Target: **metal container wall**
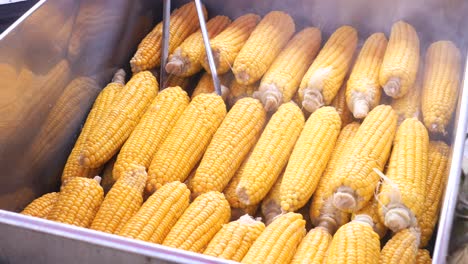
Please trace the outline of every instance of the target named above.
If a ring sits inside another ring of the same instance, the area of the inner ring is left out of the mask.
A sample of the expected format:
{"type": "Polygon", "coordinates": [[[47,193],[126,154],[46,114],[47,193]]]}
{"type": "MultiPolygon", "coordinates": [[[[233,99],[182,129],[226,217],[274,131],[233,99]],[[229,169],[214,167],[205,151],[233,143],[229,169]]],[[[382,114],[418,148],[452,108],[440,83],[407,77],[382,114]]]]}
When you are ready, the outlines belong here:
{"type": "MultiPolygon", "coordinates": [[[[161,18],[162,1],[146,0],[80,0],[42,0],[0,36],[0,169],[2,173],[0,181],[0,231],[4,239],[0,240],[0,262],[15,263],[96,262],[127,263],[132,262],[162,263],[159,261],[196,263],[225,262],[217,259],[75,227],[51,222],[17,214],[26,204],[45,193],[58,190],[61,171],[82,124],[100,89],[85,91],[84,97],[58,116],[48,117],[60,97],[65,95],[64,89],[73,79],[85,77],[94,79],[97,87],[102,88],[118,67],[124,67],[129,72],[128,62],[140,41],[161,18]]],[[[262,15],[272,10],[284,10],[294,17],[298,29],[312,25],[322,28],[325,40],[339,25],[348,24],[355,26],[359,30],[360,44],[372,33],[380,31],[388,34],[392,23],[402,18],[414,25],[420,37],[423,52],[432,41],[446,39],[454,41],[461,50],[466,65],[466,50],[468,46],[468,2],[463,0],[417,0],[413,1],[397,0],[372,1],[368,0],[334,0],[260,1],[238,0],[220,1],[204,0],[210,15],[221,14],[234,18],[249,11],[262,15]]],[[[459,176],[468,108],[468,83],[461,83],[457,111],[448,139],[452,144],[452,161],[434,251],[434,263],[443,263],[446,258],[459,182],[459,176]]],[[[176,7],[188,1],[173,1],[172,6],[176,7]]]]}

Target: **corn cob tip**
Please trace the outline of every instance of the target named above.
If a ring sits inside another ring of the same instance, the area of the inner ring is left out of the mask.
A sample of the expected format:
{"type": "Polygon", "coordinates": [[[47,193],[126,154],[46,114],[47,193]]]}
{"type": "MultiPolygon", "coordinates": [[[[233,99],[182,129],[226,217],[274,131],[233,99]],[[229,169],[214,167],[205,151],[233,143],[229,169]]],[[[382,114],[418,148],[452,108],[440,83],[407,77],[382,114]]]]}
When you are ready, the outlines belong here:
{"type": "Polygon", "coordinates": [[[364,214],[358,214],[360,215],[356,215],[353,221],[361,222],[367,224],[372,227],[374,226],[374,223],[371,216],[364,214]]]}
{"type": "Polygon", "coordinates": [[[186,71],[183,69],[187,67],[189,62],[185,60],[179,55],[180,53],[180,49],[177,49],[173,55],[170,58],[165,67],[166,72],[171,74],[178,75],[179,75],[186,71]]]}
{"type": "Polygon", "coordinates": [[[242,187],[238,186],[236,190],[236,193],[240,202],[245,205],[251,205],[251,200],[250,202],[249,194],[248,194],[246,189],[242,187]]]}
{"type": "Polygon", "coordinates": [[[262,84],[259,89],[260,90],[253,93],[253,97],[261,101],[264,106],[265,110],[268,112],[272,111],[276,111],[283,101],[283,96],[281,92],[275,84],[262,84]]]}
{"type": "Polygon", "coordinates": [[[400,92],[401,82],[399,78],[390,78],[386,84],[383,87],[384,90],[387,95],[392,97],[396,97],[398,96],[400,92]]]}
{"type": "Polygon", "coordinates": [[[250,79],[250,75],[244,70],[240,70],[242,71],[235,72],[234,74],[237,81],[241,84],[248,84],[250,79]]]}
{"type": "Polygon", "coordinates": [[[337,189],[337,190],[333,196],[333,203],[335,207],[342,211],[348,212],[352,211],[356,208],[357,204],[357,201],[356,196],[354,192],[350,187],[346,186],[342,186],[337,189]]]}
{"type": "Polygon", "coordinates": [[[220,85],[221,91],[221,96],[223,100],[224,101],[226,102],[228,98],[230,91],[228,87],[223,85],[220,85]]]}
{"type": "Polygon", "coordinates": [[[398,207],[390,209],[388,212],[385,213],[385,219],[384,223],[388,228],[394,232],[397,232],[406,228],[410,227],[412,222],[415,222],[411,219],[413,218],[407,208],[399,207],[398,207]]]}
{"type": "Polygon", "coordinates": [[[92,179],[94,180],[99,184],[100,184],[102,179],[100,176],[96,176],[92,179]]]}
{"type": "Polygon", "coordinates": [[[361,99],[357,99],[353,101],[353,114],[355,118],[360,119],[365,118],[370,110],[369,103],[367,100],[361,99]]]}
{"type": "Polygon", "coordinates": [[[266,225],[269,225],[275,218],[283,213],[280,204],[275,201],[273,200],[275,199],[271,199],[262,204],[262,212],[264,213],[263,217],[264,215],[266,225]]]}
{"type": "Polygon", "coordinates": [[[324,101],[322,93],[317,89],[313,88],[307,88],[304,90],[304,94],[302,104],[303,107],[307,112],[312,113],[316,111],[316,110],[324,105],[324,101]]]}
{"type": "Polygon", "coordinates": [[[120,84],[125,85],[125,80],[126,74],[125,70],[121,68],[117,70],[112,79],[112,83],[116,83],[120,84]]]}

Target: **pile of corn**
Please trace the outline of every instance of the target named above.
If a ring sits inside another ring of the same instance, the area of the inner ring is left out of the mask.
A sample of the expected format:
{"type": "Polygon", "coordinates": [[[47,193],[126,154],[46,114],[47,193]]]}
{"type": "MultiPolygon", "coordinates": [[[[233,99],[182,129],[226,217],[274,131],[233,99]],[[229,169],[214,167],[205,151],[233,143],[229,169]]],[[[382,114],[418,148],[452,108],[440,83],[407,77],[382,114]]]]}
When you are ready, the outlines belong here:
{"type": "MultiPolygon", "coordinates": [[[[207,22],[218,73],[223,75],[224,99],[215,93],[207,72],[201,79],[191,98],[178,86],[159,91],[159,83],[149,70],[160,65],[161,24],[157,25],[142,41],[130,63],[134,74],[125,85],[124,71],[119,71],[98,96],[64,168],[60,192],[47,194],[32,202],[22,213],[123,236],[246,263],[430,263],[429,251],[425,250],[437,221],[441,197],[446,182],[449,146],[442,141],[453,114],[460,75],[460,52],[451,41],[439,41],[431,44],[426,52],[425,64],[421,63],[419,37],[412,26],[402,21],[393,24],[388,42],[384,33],[376,33],[369,36],[353,62],[358,40],[357,32],[352,26],[342,26],[335,31],[321,49],[321,31],[310,26],[295,34],[294,20],[284,12],[274,11],[261,18],[254,14],[246,14],[232,21],[224,16],[216,16],[207,22]],[[105,196],[98,174],[106,166],[103,184],[113,185],[105,196]],[[306,232],[306,219],[310,218],[314,228],[306,232]],[[383,104],[382,90],[389,97],[390,105],[383,104]],[[106,165],[115,155],[116,161],[106,165]]],[[[190,3],[174,11],[171,17],[169,50],[171,54],[165,69],[180,82],[203,70],[209,71],[194,5],[190,3]]]]}

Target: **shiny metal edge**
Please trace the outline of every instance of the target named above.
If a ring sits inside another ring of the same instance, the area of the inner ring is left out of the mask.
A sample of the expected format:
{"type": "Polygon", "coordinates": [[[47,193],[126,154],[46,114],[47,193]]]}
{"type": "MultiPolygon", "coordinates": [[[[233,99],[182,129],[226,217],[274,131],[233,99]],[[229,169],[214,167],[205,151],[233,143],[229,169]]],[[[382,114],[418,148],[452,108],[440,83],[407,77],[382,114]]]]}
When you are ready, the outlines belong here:
{"type": "Polygon", "coordinates": [[[132,239],[88,229],[55,222],[39,218],[18,214],[3,210],[0,210],[0,225],[6,225],[13,226],[41,233],[48,234],[67,239],[85,242],[90,244],[90,248],[94,246],[109,248],[114,250],[137,254],[143,256],[153,258],[149,260],[162,260],[174,263],[237,263],[237,262],[225,260],[201,254],[168,247],[156,244],[132,239]]]}
{"type": "Polygon", "coordinates": [[[165,68],[169,54],[170,23],[171,7],[171,0],[164,0],[163,3],[163,24],[162,33],[161,46],[162,48],[160,68],[160,83],[162,84],[160,88],[161,90],[165,88],[166,88],[164,84],[166,83],[167,72],[166,72],[165,68]]]}
{"type": "Polygon", "coordinates": [[[12,31],[27,18],[44,4],[47,0],[41,0],[34,5],[28,10],[19,18],[3,32],[0,35],[0,41],[5,37],[12,31]]]}
{"type": "Polygon", "coordinates": [[[465,71],[463,77],[462,88],[459,93],[460,99],[457,108],[456,129],[453,143],[449,174],[442,206],[440,213],[439,223],[433,257],[433,263],[446,263],[448,254],[448,249],[450,242],[451,233],[454,220],[456,206],[461,178],[461,172],[463,153],[467,127],[468,111],[468,55],[465,59],[465,71]]]}

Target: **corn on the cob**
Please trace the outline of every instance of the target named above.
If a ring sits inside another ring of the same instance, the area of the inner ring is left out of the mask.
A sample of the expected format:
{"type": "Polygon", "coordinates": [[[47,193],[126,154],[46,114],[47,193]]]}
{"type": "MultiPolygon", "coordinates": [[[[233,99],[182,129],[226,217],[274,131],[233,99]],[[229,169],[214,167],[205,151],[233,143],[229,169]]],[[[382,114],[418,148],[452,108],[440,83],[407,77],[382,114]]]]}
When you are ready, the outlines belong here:
{"type": "Polygon", "coordinates": [[[223,192],[230,205],[233,210],[237,213],[241,212],[240,216],[247,213],[253,216],[259,204],[249,205],[245,205],[240,202],[236,192],[242,174],[245,169],[246,164],[252,153],[255,147],[253,147],[247,155],[243,162],[234,175],[223,192]]]}
{"type": "MultiPolygon", "coordinates": [[[[205,54],[205,50],[201,30],[198,30],[183,41],[181,45],[175,49],[174,53],[168,57],[168,62],[165,67],[165,68],[168,73],[184,77],[193,75],[200,71],[202,67],[200,62],[205,54]]],[[[216,16],[208,21],[206,24],[208,35],[210,39],[214,38],[217,35],[229,25],[231,21],[227,16],[216,16]]]]}
{"type": "Polygon", "coordinates": [[[201,94],[195,97],[185,110],[155,155],[149,168],[148,181],[146,189],[149,193],[153,192],[164,184],[176,180],[183,181],[187,178],[190,172],[201,158],[217,129],[223,120],[226,114],[226,108],[224,103],[220,96],[213,94],[201,94]]]}
{"type": "Polygon", "coordinates": [[[210,191],[199,196],[188,207],[177,222],[172,228],[164,240],[162,244],[167,246],[200,253],[204,250],[210,241],[221,228],[224,224],[228,222],[230,217],[230,211],[229,204],[222,193],[214,191],[210,191]]]}
{"type": "Polygon", "coordinates": [[[406,95],[400,98],[396,99],[392,99],[391,105],[393,109],[394,109],[398,116],[398,123],[401,124],[405,119],[410,118],[415,118],[420,119],[420,107],[421,103],[422,83],[422,65],[419,65],[419,71],[418,76],[419,76],[415,82],[414,86],[410,89],[406,95]]]}
{"type": "Polygon", "coordinates": [[[384,264],[414,263],[416,263],[416,259],[418,252],[418,248],[420,237],[420,232],[415,228],[411,228],[409,229],[405,229],[398,232],[386,243],[381,252],[380,257],[379,263],[384,264]]]}
{"type": "Polygon", "coordinates": [[[164,185],[148,198],[138,211],[125,225],[117,234],[123,236],[159,244],[163,242],[170,230],[174,225],[189,205],[190,192],[184,183],[177,182],[172,182],[164,185]]]}
{"type": "Polygon", "coordinates": [[[263,132],[251,155],[248,159],[236,190],[239,201],[245,205],[250,205],[257,204],[265,197],[272,186],[285,166],[296,142],[304,126],[304,117],[298,106],[292,102],[283,104],[271,118],[263,132]]]}
{"type": "Polygon", "coordinates": [[[333,99],[336,95],[341,87],[349,67],[350,67],[354,52],[356,48],[358,39],[356,30],[350,26],[342,26],[335,31],[330,37],[302,79],[298,93],[299,100],[306,111],[311,113],[322,106],[330,104],[333,99]]]}
{"type": "Polygon", "coordinates": [[[380,84],[383,88],[386,94],[394,98],[399,98],[405,95],[413,86],[417,75],[420,56],[420,45],[418,36],[416,30],[409,24],[403,21],[399,21],[393,24],[388,44],[380,70],[379,79],[380,84]]]}
{"type": "Polygon", "coordinates": [[[280,190],[284,172],[278,177],[278,179],[277,180],[265,198],[262,200],[261,205],[261,209],[266,225],[269,225],[275,218],[283,213],[282,208],[281,210],[280,190]]]}
{"type": "Polygon", "coordinates": [[[21,214],[28,215],[41,218],[46,218],[49,213],[50,213],[57,201],[59,196],[59,192],[53,192],[42,195],[41,197],[40,197],[34,200],[29,204],[25,207],[23,211],[21,211],[21,214]]]}
{"type": "Polygon", "coordinates": [[[429,139],[427,130],[421,122],[415,119],[411,118],[405,120],[399,127],[395,136],[393,147],[387,171],[387,179],[385,176],[382,187],[378,197],[379,201],[379,213],[382,222],[394,232],[416,225],[415,221],[420,218],[424,210],[424,201],[426,198],[426,189],[429,139]]]}
{"type": "Polygon", "coordinates": [[[104,198],[102,188],[99,184],[101,179],[98,175],[94,179],[90,179],[81,177],[75,177],[66,181],[65,185],[63,185],[56,203],[51,212],[47,215],[47,219],[63,223],[84,227],[89,227],[93,220],[104,198]]]}
{"type": "Polygon", "coordinates": [[[307,263],[316,264],[322,264],[327,254],[328,248],[332,240],[332,236],[329,231],[326,227],[319,226],[309,231],[299,245],[297,250],[291,263],[294,264],[303,264],[307,263]]]}
{"type": "MultiPolygon", "coordinates": [[[[193,100],[194,97],[202,93],[211,93],[215,92],[215,89],[213,81],[212,76],[211,74],[205,72],[200,79],[192,94],[191,99],[193,100]]],[[[219,76],[219,79],[221,87],[221,97],[226,101],[229,95],[229,91],[228,87],[230,82],[233,77],[231,73],[227,73],[219,76]]]]}
{"type": "Polygon", "coordinates": [[[435,225],[438,219],[442,196],[442,192],[445,188],[448,175],[448,170],[449,148],[443,141],[432,141],[429,143],[428,158],[428,164],[426,186],[426,191],[425,193],[423,211],[421,215],[418,219],[418,224],[421,230],[421,241],[420,246],[421,248],[426,247],[431,237],[435,225]]]}
{"type": "Polygon", "coordinates": [[[348,80],[346,91],[346,99],[348,107],[352,111],[355,118],[364,118],[368,113],[372,109],[379,104],[381,95],[381,88],[379,82],[379,73],[387,45],[387,39],[383,33],[375,33],[368,38],[361,50],[348,80]]]}
{"type": "Polygon", "coordinates": [[[241,261],[251,246],[263,231],[265,229],[265,225],[261,221],[253,219],[250,215],[244,215],[239,220],[231,222],[223,226],[210,242],[202,254],[204,254],[235,261],[241,261]]]}
{"type": "Polygon", "coordinates": [[[425,249],[418,249],[418,252],[416,258],[416,264],[431,264],[432,262],[432,260],[429,251],[425,249]]]}
{"type": "Polygon", "coordinates": [[[333,100],[330,105],[334,107],[340,116],[342,125],[342,128],[353,121],[353,115],[348,106],[346,102],[346,84],[344,83],[342,87],[339,90],[336,96],[333,100]]]}
{"type": "Polygon", "coordinates": [[[315,112],[309,117],[289,159],[284,175],[280,190],[281,208],[285,211],[295,211],[304,206],[312,195],[315,190],[321,175],[325,169],[334,147],[341,128],[341,121],[339,115],[333,107],[323,107],[315,112]]]}
{"type": "MultiPolygon", "coordinates": [[[[260,19],[259,15],[251,14],[246,14],[238,18],[225,29],[210,41],[210,45],[212,50],[217,72],[219,74],[227,73],[231,68],[235,60],[242,48],[257,25],[260,19]]],[[[200,61],[204,69],[209,73],[211,73],[205,53],[203,59],[200,61]]]]}
{"type": "Polygon", "coordinates": [[[124,88],[125,72],[121,69],[116,72],[111,83],[108,84],[100,93],[95,101],[91,110],[88,115],[80,134],[69,156],[64,168],[62,175],[62,182],[63,182],[72,177],[94,177],[100,170],[100,168],[87,168],[79,164],[79,159],[80,153],[90,135],[103,121],[104,114],[108,108],[111,108],[117,95],[124,88]]]}
{"type": "Polygon", "coordinates": [[[262,78],[259,90],[253,96],[261,101],[267,111],[275,111],[282,103],[290,101],[298,88],[302,78],[318,52],[321,42],[321,31],[317,28],[309,27],[296,34],[273,62],[271,66],[262,78]]]}
{"type": "Polygon", "coordinates": [[[333,264],[337,263],[348,264],[354,263],[365,264],[379,263],[380,251],[380,243],[378,234],[373,231],[372,226],[372,220],[367,215],[360,215],[350,222],[340,227],[333,237],[333,238],[328,250],[328,254],[326,258],[326,264],[333,264]]]}
{"type": "Polygon", "coordinates": [[[258,82],[250,85],[246,85],[240,84],[234,78],[231,83],[229,88],[229,92],[228,99],[227,101],[229,106],[231,107],[239,100],[245,97],[252,97],[254,93],[258,88],[259,84],[258,82]]]}
{"type": "Polygon", "coordinates": [[[364,207],[372,198],[380,177],[373,169],[375,168],[382,170],[390,154],[391,147],[397,124],[397,117],[395,112],[390,106],[384,105],[379,105],[372,110],[364,120],[362,124],[359,128],[353,140],[353,145],[345,159],[336,171],[333,178],[330,183],[330,187],[334,193],[333,198],[333,202],[334,206],[343,211],[350,212],[354,212],[364,207]]]}
{"type": "MultiPolygon", "coordinates": [[[[169,53],[172,54],[177,47],[191,34],[199,28],[199,24],[195,4],[192,2],[186,4],[179,8],[173,11],[170,17],[169,40],[169,53]]],[[[133,73],[151,69],[160,65],[161,52],[162,24],[164,22],[160,22],[155,27],[140,43],[136,52],[130,62],[133,73]]],[[[207,19],[207,12],[204,6],[203,7],[204,18],[207,19]]]]}
{"type": "Polygon", "coordinates": [[[381,220],[378,213],[379,205],[376,199],[372,199],[370,203],[366,206],[355,213],[353,214],[352,219],[353,219],[358,215],[366,215],[371,217],[373,222],[373,230],[378,234],[381,239],[385,236],[387,232],[387,228],[383,222],[381,220]]]}
{"type": "Polygon", "coordinates": [[[126,223],[139,209],[143,201],[143,191],[147,178],[147,174],[143,166],[135,165],[131,165],[116,182],[106,196],[99,209],[90,227],[92,229],[108,233],[118,233],[120,230],[126,223]]]}
{"type": "Polygon", "coordinates": [[[295,24],[292,18],[287,13],[279,11],[272,11],[263,18],[253,32],[239,53],[233,64],[233,72],[237,81],[242,84],[252,84],[259,80],[271,65],[276,57],[280,52],[294,33],[295,29],[295,24]]]}
{"type": "Polygon", "coordinates": [[[446,134],[446,128],[449,123],[455,108],[461,71],[461,55],[459,50],[451,41],[439,41],[434,43],[427,49],[425,61],[426,63],[422,96],[422,110],[424,123],[430,132],[446,134]]]}
{"type": "Polygon", "coordinates": [[[300,214],[290,212],[280,216],[277,218],[268,226],[265,229],[253,244],[241,262],[246,263],[289,263],[292,259],[296,251],[297,247],[305,235],[306,233],[305,226],[305,222],[300,214]]]}
{"type": "Polygon", "coordinates": [[[193,195],[198,195],[210,191],[221,191],[225,188],[248,153],[256,142],[266,121],[266,114],[261,104],[258,100],[251,98],[244,98],[237,102],[228,113],[216,132],[211,141],[191,182],[193,195]]]}
{"type": "Polygon", "coordinates": [[[330,230],[332,234],[342,225],[349,221],[349,214],[341,211],[334,207],[332,203],[333,191],[329,186],[334,177],[334,173],[340,165],[339,164],[345,160],[345,155],[351,151],[353,139],[360,125],[359,123],[353,122],[343,128],[337,140],[326,169],[320,179],[319,183],[311,201],[309,213],[313,225],[317,226],[322,222],[327,222],[331,225],[330,230]]]}
{"type": "Polygon", "coordinates": [[[146,169],[148,168],[154,155],[178,120],[189,103],[189,98],[186,92],[179,87],[171,87],[160,92],[149,107],[123,146],[118,156],[113,172],[114,179],[118,179],[131,165],[138,165],[142,166],[146,169]]]}
{"type": "Polygon", "coordinates": [[[97,168],[101,166],[111,158],[125,142],[132,132],[146,110],[156,96],[158,91],[158,85],[156,80],[152,74],[148,71],[143,71],[134,75],[115,99],[114,103],[107,109],[103,115],[102,120],[104,120],[100,126],[90,132],[89,136],[85,140],[79,157],[81,165],[91,168],[97,168]]]}

